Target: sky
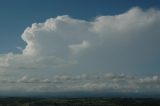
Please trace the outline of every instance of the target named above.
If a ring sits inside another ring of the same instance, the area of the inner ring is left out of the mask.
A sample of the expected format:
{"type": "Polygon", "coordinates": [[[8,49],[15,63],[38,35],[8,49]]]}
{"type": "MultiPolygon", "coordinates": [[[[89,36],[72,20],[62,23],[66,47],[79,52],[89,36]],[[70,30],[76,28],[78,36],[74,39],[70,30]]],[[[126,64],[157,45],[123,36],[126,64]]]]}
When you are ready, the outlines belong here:
{"type": "Polygon", "coordinates": [[[134,92],[138,93],[147,92],[160,94],[160,47],[159,49],[160,41],[160,0],[122,0],[124,1],[116,0],[68,0],[13,0],[15,1],[7,0],[1,0],[0,3],[0,50],[0,86],[1,84],[0,93],[4,91],[7,95],[12,92],[68,92],[118,92],[122,93],[127,92],[134,92]]]}

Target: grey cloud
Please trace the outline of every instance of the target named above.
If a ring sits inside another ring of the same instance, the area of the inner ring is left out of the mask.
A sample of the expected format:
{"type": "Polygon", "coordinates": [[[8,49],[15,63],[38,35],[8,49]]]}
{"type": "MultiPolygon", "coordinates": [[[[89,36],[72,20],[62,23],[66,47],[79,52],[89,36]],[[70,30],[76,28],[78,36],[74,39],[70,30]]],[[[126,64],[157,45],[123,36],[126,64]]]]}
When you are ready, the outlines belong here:
{"type": "MultiPolygon", "coordinates": [[[[115,74],[111,74],[99,75],[95,77],[95,75],[89,75],[83,74],[78,76],[58,75],[48,78],[43,78],[39,77],[33,78],[29,76],[25,75],[19,78],[20,79],[10,80],[0,80],[0,84],[1,83],[5,84],[5,86],[23,85],[27,86],[26,90],[31,90],[38,89],[39,87],[39,91],[43,92],[45,90],[54,92],[59,91],[63,92],[64,91],[90,91],[107,91],[126,92],[136,92],[149,91],[156,90],[154,91],[159,91],[160,87],[160,76],[155,75],[151,76],[139,77],[135,77],[128,75],[115,74]],[[55,88],[54,90],[52,89],[55,88]]],[[[13,90],[15,89],[11,89],[9,90],[13,90]]],[[[0,89],[1,91],[3,88],[0,89]]]]}

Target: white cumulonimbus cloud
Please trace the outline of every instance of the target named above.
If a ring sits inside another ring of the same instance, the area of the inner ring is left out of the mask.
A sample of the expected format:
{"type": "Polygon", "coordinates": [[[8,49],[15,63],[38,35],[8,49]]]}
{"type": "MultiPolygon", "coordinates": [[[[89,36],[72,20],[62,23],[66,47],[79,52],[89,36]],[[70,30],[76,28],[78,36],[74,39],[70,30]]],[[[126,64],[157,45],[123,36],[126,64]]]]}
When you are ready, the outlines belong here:
{"type": "MultiPolygon", "coordinates": [[[[160,47],[159,49],[160,41],[160,11],[155,9],[151,9],[144,11],[137,7],[135,7],[124,13],[112,16],[100,16],[96,18],[92,21],[88,21],[77,19],[72,18],[66,15],[48,19],[43,23],[33,23],[30,27],[26,28],[21,38],[25,41],[26,45],[23,49],[18,47],[22,52],[18,54],[10,53],[0,55],[0,68],[5,71],[10,70],[17,70],[20,74],[21,70],[43,70],[45,71],[50,70],[50,73],[54,74],[54,72],[58,73],[62,73],[61,69],[69,73],[67,74],[78,73],[102,73],[109,70],[114,72],[127,73],[139,73],[144,74],[155,72],[157,73],[160,68],[157,63],[160,61],[160,47]]],[[[154,81],[157,77],[152,78],[154,79],[149,78],[140,80],[139,83],[147,83],[154,81]]],[[[84,85],[85,88],[89,87],[93,88],[97,85],[89,83],[84,85]]],[[[27,78],[25,75],[19,82],[26,82],[27,78]]],[[[49,79],[45,79],[39,82],[50,82],[49,79]]],[[[105,83],[102,83],[100,88],[107,86],[105,83]]],[[[134,82],[135,87],[138,83],[134,82]]],[[[38,80],[32,80],[36,82],[38,80]]]]}

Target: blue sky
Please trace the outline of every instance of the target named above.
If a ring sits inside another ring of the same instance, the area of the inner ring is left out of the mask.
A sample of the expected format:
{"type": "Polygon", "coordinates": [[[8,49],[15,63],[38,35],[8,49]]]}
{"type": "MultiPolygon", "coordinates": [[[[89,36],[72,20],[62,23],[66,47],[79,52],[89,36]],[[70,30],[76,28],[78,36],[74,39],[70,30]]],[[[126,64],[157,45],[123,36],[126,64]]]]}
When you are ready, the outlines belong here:
{"type": "Polygon", "coordinates": [[[0,69],[0,85],[2,85],[0,92],[56,92],[75,92],[79,91],[92,92],[139,92],[147,92],[160,94],[160,51],[159,47],[160,43],[160,1],[158,0],[113,0],[66,0],[1,0],[0,3],[0,69]]]}

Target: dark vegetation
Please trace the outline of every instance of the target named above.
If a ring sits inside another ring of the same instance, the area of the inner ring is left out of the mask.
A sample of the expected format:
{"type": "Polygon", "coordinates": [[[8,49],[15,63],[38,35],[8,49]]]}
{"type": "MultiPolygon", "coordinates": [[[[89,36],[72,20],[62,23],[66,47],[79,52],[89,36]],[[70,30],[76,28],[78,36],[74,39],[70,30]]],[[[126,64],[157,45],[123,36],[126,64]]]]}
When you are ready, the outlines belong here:
{"type": "Polygon", "coordinates": [[[160,99],[156,98],[157,99],[149,98],[61,98],[57,99],[53,98],[0,98],[0,106],[160,106],[160,99]]]}

